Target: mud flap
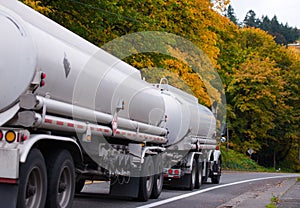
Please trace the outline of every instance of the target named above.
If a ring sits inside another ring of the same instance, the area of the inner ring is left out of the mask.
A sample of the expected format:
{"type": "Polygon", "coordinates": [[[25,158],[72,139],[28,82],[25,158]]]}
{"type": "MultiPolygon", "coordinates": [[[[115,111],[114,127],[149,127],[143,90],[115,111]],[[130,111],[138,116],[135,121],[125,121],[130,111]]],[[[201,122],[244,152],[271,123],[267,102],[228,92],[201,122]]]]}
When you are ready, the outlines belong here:
{"type": "Polygon", "coordinates": [[[178,179],[171,179],[169,180],[167,179],[164,185],[168,186],[167,187],[179,189],[188,189],[190,186],[190,174],[185,174],[185,175],[178,179]]]}
{"type": "Polygon", "coordinates": [[[18,186],[13,184],[0,184],[0,197],[1,207],[10,208],[16,208],[17,206],[18,188],[18,186]]]}
{"type": "Polygon", "coordinates": [[[110,195],[114,196],[123,197],[127,197],[136,198],[138,197],[140,181],[140,178],[136,177],[131,177],[129,182],[127,183],[119,184],[121,183],[115,182],[114,184],[110,185],[110,195]]]}

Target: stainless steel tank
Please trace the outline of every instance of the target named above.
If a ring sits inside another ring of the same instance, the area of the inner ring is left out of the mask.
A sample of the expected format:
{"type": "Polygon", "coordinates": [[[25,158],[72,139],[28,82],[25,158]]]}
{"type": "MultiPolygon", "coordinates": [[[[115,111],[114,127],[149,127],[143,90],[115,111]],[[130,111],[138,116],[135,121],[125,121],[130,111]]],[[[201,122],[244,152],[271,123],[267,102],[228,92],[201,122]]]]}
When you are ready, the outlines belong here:
{"type": "Polygon", "coordinates": [[[31,37],[27,30],[23,27],[24,23],[17,15],[11,15],[11,11],[10,11],[3,7],[0,7],[0,25],[1,30],[0,37],[0,83],[0,112],[6,110],[14,105],[20,96],[20,95],[24,93],[33,78],[35,72],[36,62],[37,62],[36,57],[35,48],[31,37]]]}
{"type": "Polygon", "coordinates": [[[151,85],[141,79],[141,75],[138,70],[90,43],[21,3],[14,0],[10,1],[0,0],[0,25],[1,29],[0,40],[0,69],[1,73],[0,78],[0,112],[6,110],[14,105],[22,94],[27,90],[32,80],[36,70],[41,70],[47,74],[46,85],[37,91],[38,95],[47,96],[52,99],[68,103],[106,113],[113,115],[121,102],[125,103],[125,109],[117,113],[120,117],[154,125],[158,125],[164,117],[165,113],[164,101],[158,90],[151,85]]]}
{"type": "Polygon", "coordinates": [[[201,138],[206,139],[215,139],[216,127],[216,120],[212,112],[206,107],[202,105],[198,104],[197,98],[171,86],[167,86],[168,90],[161,92],[165,102],[165,112],[168,118],[168,123],[167,121],[166,126],[169,132],[168,139],[168,145],[175,144],[183,140],[188,136],[201,138]]]}

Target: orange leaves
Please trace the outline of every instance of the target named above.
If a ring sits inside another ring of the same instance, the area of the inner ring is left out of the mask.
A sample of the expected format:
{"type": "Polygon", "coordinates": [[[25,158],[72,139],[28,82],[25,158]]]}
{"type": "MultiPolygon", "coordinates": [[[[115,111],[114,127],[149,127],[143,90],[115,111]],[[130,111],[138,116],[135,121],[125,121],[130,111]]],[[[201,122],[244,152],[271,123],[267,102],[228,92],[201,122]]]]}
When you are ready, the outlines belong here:
{"type": "Polygon", "coordinates": [[[41,1],[31,0],[23,0],[23,2],[27,5],[31,7],[35,10],[43,14],[47,14],[51,12],[51,7],[43,6],[41,3],[41,1]]]}
{"type": "Polygon", "coordinates": [[[221,13],[224,12],[227,7],[230,3],[230,0],[213,0],[214,7],[216,10],[217,11],[221,13]]]}

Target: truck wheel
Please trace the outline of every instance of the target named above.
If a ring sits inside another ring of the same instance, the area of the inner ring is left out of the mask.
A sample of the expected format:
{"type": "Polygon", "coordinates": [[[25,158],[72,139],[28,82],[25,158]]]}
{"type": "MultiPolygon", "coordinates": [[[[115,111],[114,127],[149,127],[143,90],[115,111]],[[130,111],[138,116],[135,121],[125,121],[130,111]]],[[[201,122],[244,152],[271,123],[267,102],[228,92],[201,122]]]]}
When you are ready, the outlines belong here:
{"type": "Polygon", "coordinates": [[[205,176],[202,177],[202,183],[206,183],[208,179],[209,175],[209,170],[208,166],[209,168],[209,164],[210,163],[206,162],[206,168],[202,170],[205,171],[205,176]]]}
{"type": "Polygon", "coordinates": [[[150,197],[153,189],[154,179],[154,174],[153,176],[154,170],[154,163],[152,158],[150,157],[146,157],[145,160],[144,164],[142,166],[142,177],[140,177],[139,191],[138,196],[138,201],[143,201],[143,202],[147,201],[150,197]]]}
{"type": "Polygon", "coordinates": [[[211,180],[213,184],[219,184],[220,182],[220,176],[212,176],[211,180]]]}
{"type": "Polygon", "coordinates": [[[36,207],[42,208],[45,206],[47,185],[47,175],[45,163],[43,156],[38,149],[32,149],[30,153],[27,158],[25,163],[20,165],[20,169],[19,188],[17,203],[17,207],[36,207]]]}
{"type": "Polygon", "coordinates": [[[197,170],[195,184],[195,189],[199,189],[202,183],[202,175],[203,171],[201,163],[197,162],[197,170]]]}
{"type": "Polygon", "coordinates": [[[47,162],[48,180],[47,203],[46,202],[47,207],[53,208],[60,207],[66,208],[71,207],[75,190],[75,169],[73,159],[69,152],[66,149],[61,151],[57,151],[53,153],[55,154],[50,154],[46,161],[47,162]]]}
{"type": "Polygon", "coordinates": [[[196,180],[197,170],[197,164],[195,159],[193,159],[192,170],[193,171],[189,174],[187,174],[184,176],[185,182],[186,180],[185,184],[187,184],[187,189],[189,190],[193,190],[195,187],[196,180]]]}
{"type": "Polygon", "coordinates": [[[218,184],[220,183],[221,169],[221,162],[219,159],[218,163],[214,162],[213,167],[213,172],[215,172],[219,174],[217,175],[213,175],[211,178],[212,183],[214,184],[218,184]]]}
{"type": "Polygon", "coordinates": [[[85,180],[83,179],[78,179],[80,180],[76,181],[75,188],[75,193],[77,194],[81,193],[82,190],[85,184],[85,180]]]}
{"type": "Polygon", "coordinates": [[[156,156],[156,158],[154,160],[155,170],[154,181],[152,193],[150,198],[155,199],[157,199],[160,195],[162,191],[163,185],[163,179],[164,181],[163,172],[163,167],[162,158],[160,156],[156,156]]]}

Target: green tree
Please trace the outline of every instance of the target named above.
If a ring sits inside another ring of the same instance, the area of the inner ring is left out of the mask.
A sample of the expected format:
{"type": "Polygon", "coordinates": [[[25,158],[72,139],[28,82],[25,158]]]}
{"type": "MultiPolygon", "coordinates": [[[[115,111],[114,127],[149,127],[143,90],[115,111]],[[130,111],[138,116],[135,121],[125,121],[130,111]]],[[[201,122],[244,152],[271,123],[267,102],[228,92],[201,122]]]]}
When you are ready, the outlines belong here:
{"type": "MultiPolygon", "coordinates": [[[[232,103],[232,107],[234,111],[234,115],[236,122],[233,122],[234,134],[240,139],[242,148],[252,148],[256,151],[261,150],[261,145],[265,140],[269,139],[268,131],[276,127],[276,125],[273,120],[274,116],[275,116],[273,110],[278,100],[279,95],[278,88],[278,83],[282,83],[281,77],[278,76],[279,70],[269,58],[263,59],[256,53],[252,53],[248,57],[234,72],[233,78],[227,89],[229,95],[232,103]]],[[[246,149],[243,150],[244,153],[246,149]]]]}
{"type": "Polygon", "coordinates": [[[243,22],[244,26],[249,27],[253,27],[258,28],[260,24],[260,21],[257,17],[256,19],[256,14],[253,10],[249,10],[251,11],[248,11],[243,22]]]}
{"type": "Polygon", "coordinates": [[[235,13],[233,8],[230,4],[226,10],[225,16],[231,21],[235,24],[238,25],[238,20],[235,14],[235,13]]]}

